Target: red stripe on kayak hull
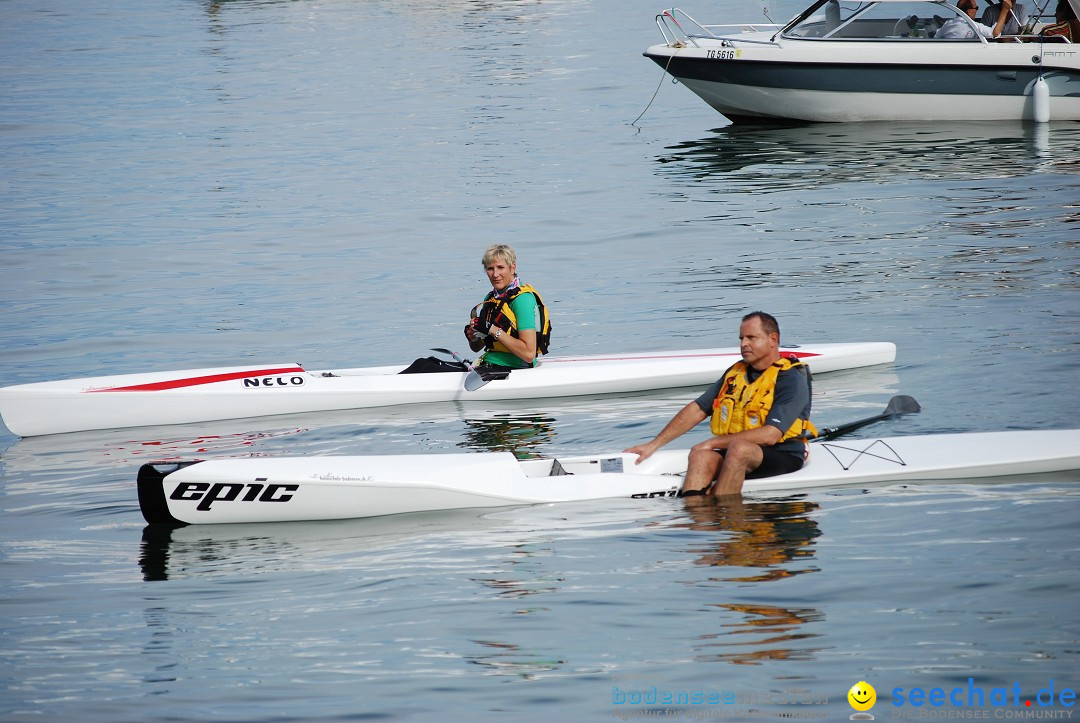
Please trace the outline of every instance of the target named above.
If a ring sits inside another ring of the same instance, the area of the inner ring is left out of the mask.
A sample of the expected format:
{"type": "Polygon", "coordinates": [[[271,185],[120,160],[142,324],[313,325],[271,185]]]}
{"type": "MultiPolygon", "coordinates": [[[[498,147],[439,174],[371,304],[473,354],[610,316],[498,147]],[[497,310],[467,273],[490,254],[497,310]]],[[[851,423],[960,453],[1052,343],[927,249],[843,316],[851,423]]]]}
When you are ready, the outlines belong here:
{"type": "Polygon", "coordinates": [[[159,391],[211,384],[225,381],[290,373],[306,373],[302,367],[294,366],[292,367],[276,368],[231,372],[204,376],[125,386],[88,390],[84,391],[96,393],[100,392],[159,391]]]}

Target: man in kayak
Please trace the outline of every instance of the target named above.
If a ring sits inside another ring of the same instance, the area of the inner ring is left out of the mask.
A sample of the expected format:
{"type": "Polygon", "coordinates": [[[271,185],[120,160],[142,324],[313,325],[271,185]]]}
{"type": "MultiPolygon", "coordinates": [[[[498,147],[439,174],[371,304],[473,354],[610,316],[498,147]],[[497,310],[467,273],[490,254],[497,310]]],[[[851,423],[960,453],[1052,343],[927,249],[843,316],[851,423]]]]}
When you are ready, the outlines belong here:
{"type": "Polygon", "coordinates": [[[810,422],[811,387],[808,369],[802,363],[782,356],[779,350],[779,326],[773,316],[757,310],[743,317],[739,332],[742,361],[736,363],[699,397],[685,406],[651,442],[624,450],[639,455],[637,463],[644,461],[658,449],[690,430],[710,416],[713,436],[691,448],[681,495],[701,494],[727,495],[740,493],[745,477],[760,478],[792,472],[801,468],[808,453],[807,440],[818,433],[810,422]]]}
{"type": "Polygon", "coordinates": [[[548,352],[551,325],[546,308],[535,288],[520,281],[516,268],[516,253],[510,245],[497,244],[488,248],[483,255],[482,263],[492,288],[464,330],[472,351],[486,350],[477,364],[505,368],[527,368],[535,365],[538,355],[548,352]]]}

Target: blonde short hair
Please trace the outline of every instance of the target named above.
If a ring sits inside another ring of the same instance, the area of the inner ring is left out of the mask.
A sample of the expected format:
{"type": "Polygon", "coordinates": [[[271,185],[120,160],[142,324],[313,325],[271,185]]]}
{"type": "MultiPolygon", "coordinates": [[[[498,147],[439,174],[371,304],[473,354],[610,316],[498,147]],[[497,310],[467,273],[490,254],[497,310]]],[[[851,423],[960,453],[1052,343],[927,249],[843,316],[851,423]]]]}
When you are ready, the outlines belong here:
{"type": "Polygon", "coordinates": [[[514,250],[510,245],[504,244],[496,244],[489,247],[484,253],[482,259],[482,265],[486,268],[494,259],[502,259],[508,262],[511,267],[516,266],[516,254],[514,250]]]}

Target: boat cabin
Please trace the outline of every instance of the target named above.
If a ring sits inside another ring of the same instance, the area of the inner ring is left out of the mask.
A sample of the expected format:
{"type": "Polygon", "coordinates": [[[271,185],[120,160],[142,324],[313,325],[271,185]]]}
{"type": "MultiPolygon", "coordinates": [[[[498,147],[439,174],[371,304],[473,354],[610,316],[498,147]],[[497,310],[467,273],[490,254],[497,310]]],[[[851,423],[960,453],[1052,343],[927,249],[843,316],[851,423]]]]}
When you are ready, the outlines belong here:
{"type": "MultiPolygon", "coordinates": [[[[996,40],[1037,40],[1039,30],[1053,20],[1052,16],[1043,20],[1041,14],[1046,8],[1035,7],[1029,10],[1028,2],[1014,2],[999,39],[992,38],[978,27],[991,28],[997,20],[1002,5],[991,2],[978,3],[974,19],[951,3],[944,0],[875,0],[867,2],[842,3],[837,0],[819,0],[783,27],[779,36],[790,39],[902,41],[917,40],[943,42],[988,42],[996,40]],[[941,32],[943,27],[960,28],[968,32],[941,32]]],[[[1052,37],[1044,39],[1051,42],[1069,42],[1064,37],[1052,37]]]]}

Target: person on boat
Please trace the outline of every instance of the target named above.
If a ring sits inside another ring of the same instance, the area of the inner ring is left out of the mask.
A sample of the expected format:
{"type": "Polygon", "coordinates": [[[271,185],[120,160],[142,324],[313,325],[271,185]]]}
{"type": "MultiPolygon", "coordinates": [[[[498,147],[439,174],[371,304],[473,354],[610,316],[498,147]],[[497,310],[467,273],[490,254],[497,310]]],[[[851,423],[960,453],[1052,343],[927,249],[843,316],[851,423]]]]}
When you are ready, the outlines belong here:
{"type": "Polygon", "coordinates": [[[975,20],[978,10],[976,0],[958,0],[956,7],[970,18],[971,23],[959,16],[946,20],[934,35],[934,39],[970,39],[979,36],[989,39],[995,37],[994,29],[975,20]]]}
{"type": "Polygon", "coordinates": [[[993,37],[998,37],[1003,34],[1008,35],[1015,35],[1020,33],[1027,21],[1027,13],[1022,3],[1014,3],[1014,0],[1001,0],[1000,4],[991,1],[982,17],[982,23],[989,25],[992,21],[993,37]]]}
{"type": "Polygon", "coordinates": [[[1044,28],[1039,34],[1043,37],[1064,37],[1072,43],[1080,42],[1080,21],[1068,0],[1059,0],[1055,12],[1055,23],[1044,28]]]}
{"type": "Polygon", "coordinates": [[[551,326],[547,310],[538,292],[531,285],[522,283],[517,275],[515,251],[510,245],[496,243],[483,253],[482,264],[493,289],[475,311],[475,315],[465,327],[464,332],[473,351],[485,350],[478,363],[488,367],[511,368],[527,368],[537,364],[538,356],[548,352],[551,326]]]}
{"type": "Polygon", "coordinates": [[[802,363],[782,356],[779,350],[779,326],[774,316],[757,310],[743,317],[739,332],[742,361],[735,363],[709,388],[675,415],[655,438],[648,443],[631,447],[624,451],[640,455],[635,463],[641,463],[661,447],[695,427],[710,415],[712,437],[691,447],[681,495],[701,494],[728,495],[740,493],[745,478],[768,477],[795,471],[802,467],[808,454],[807,441],[818,433],[809,420],[811,406],[811,384],[808,370],[802,363]]]}

